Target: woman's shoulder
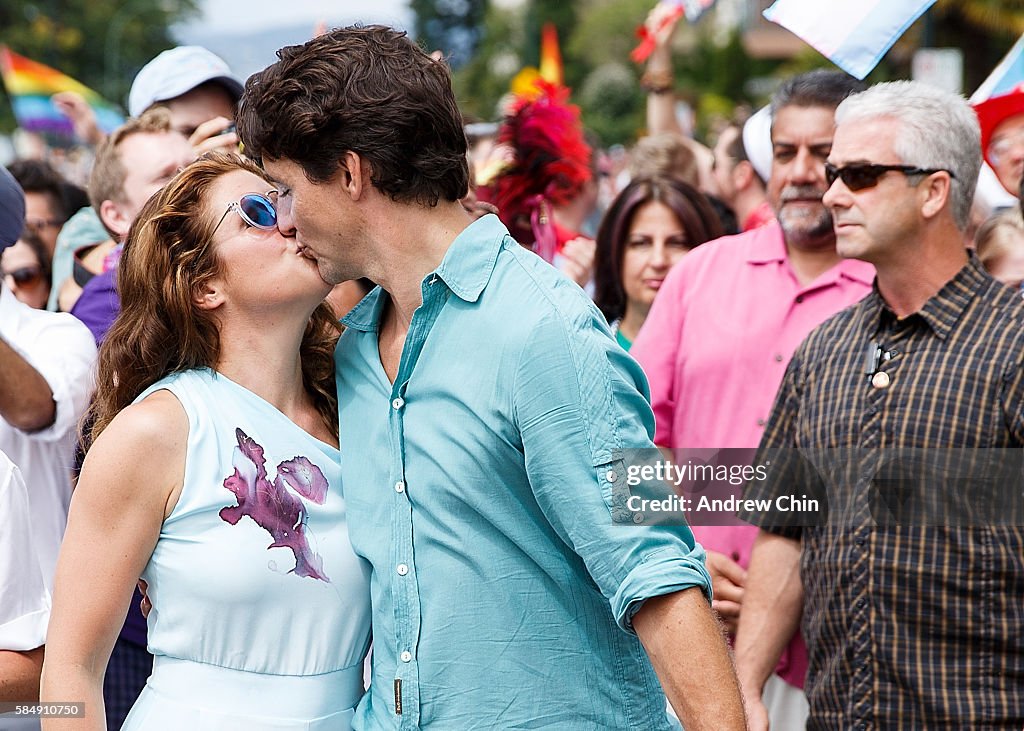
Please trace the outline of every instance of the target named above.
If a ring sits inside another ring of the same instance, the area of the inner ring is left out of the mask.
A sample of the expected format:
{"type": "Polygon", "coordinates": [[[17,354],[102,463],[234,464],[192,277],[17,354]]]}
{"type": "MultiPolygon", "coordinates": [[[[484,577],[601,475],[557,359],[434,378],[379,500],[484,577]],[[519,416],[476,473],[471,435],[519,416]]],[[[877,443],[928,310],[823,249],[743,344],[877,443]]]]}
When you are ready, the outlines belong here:
{"type": "Polygon", "coordinates": [[[174,394],[165,389],[157,389],[119,412],[97,439],[90,452],[98,448],[109,449],[108,444],[122,454],[138,450],[145,450],[156,458],[168,448],[187,439],[189,424],[185,408],[174,394]]]}
{"type": "Polygon", "coordinates": [[[189,421],[184,408],[174,395],[165,390],[158,390],[119,412],[93,443],[87,454],[77,491],[92,492],[99,488],[108,500],[119,504],[121,499],[133,502],[153,502],[163,507],[179,490],[183,477],[189,430],[189,421]],[[139,490],[139,485],[152,485],[153,490],[139,490]]]}

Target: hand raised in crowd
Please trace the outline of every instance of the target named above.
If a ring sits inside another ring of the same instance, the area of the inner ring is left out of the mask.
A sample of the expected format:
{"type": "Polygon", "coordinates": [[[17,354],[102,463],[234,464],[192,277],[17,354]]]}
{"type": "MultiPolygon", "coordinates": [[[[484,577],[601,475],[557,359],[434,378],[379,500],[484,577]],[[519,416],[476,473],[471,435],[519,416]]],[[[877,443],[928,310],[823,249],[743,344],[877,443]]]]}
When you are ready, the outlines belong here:
{"type": "Polygon", "coordinates": [[[746,571],[735,561],[724,554],[707,550],[706,567],[711,577],[714,597],[712,607],[718,614],[726,626],[730,635],[735,635],[738,625],[746,578],[746,571]]]}
{"type": "Polygon", "coordinates": [[[596,249],[596,242],[592,239],[584,237],[577,237],[568,241],[561,252],[564,258],[560,265],[561,271],[582,287],[584,287],[592,280],[594,272],[594,264],[596,249]]]}
{"type": "Polygon", "coordinates": [[[96,115],[93,109],[79,93],[71,91],[55,93],[50,99],[58,110],[71,120],[75,136],[86,144],[94,146],[102,142],[105,136],[98,126],[96,115]]]}
{"type": "Polygon", "coordinates": [[[237,153],[239,141],[233,122],[225,117],[217,116],[199,125],[189,138],[189,142],[195,151],[197,157],[214,150],[230,153],[237,153]]]}
{"type": "Polygon", "coordinates": [[[656,48],[664,48],[670,44],[681,17],[678,7],[670,3],[658,3],[650,12],[644,22],[647,33],[654,39],[656,48]]]}

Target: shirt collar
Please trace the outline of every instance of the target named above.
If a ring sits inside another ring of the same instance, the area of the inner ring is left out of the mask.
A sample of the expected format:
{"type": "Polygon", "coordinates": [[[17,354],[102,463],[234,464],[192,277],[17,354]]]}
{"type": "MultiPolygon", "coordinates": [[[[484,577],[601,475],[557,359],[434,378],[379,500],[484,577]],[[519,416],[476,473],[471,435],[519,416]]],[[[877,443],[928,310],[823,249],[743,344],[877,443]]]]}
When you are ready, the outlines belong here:
{"type": "MultiPolygon", "coordinates": [[[[920,310],[909,317],[920,318],[935,334],[941,340],[946,340],[949,334],[971,302],[990,282],[991,278],[985,272],[976,256],[971,254],[968,262],[937,293],[927,300],[920,310]]],[[[877,280],[872,287],[872,291],[864,301],[864,319],[862,323],[866,328],[876,332],[881,328],[883,316],[895,320],[896,316],[878,291],[877,280]]]]}
{"type": "MultiPolygon", "coordinates": [[[[781,263],[788,259],[788,252],[781,227],[776,219],[748,233],[757,237],[747,258],[748,263],[755,264],[781,263]]],[[[871,285],[875,274],[874,267],[869,263],[852,259],[842,259],[830,271],[833,275],[833,279],[844,277],[861,283],[865,285],[871,285]]]]}
{"type": "MultiPolygon", "coordinates": [[[[424,282],[436,277],[444,282],[453,294],[467,302],[475,302],[483,291],[493,271],[499,251],[509,233],[496,215],[489,214],[473,222],[457,236],[449,247],[440,265],[425,277],[424,282]]],[[[363,298],[340,322],[346,327],[365,332],[377,329],[388,294],[379,285],[363,298]]]]}

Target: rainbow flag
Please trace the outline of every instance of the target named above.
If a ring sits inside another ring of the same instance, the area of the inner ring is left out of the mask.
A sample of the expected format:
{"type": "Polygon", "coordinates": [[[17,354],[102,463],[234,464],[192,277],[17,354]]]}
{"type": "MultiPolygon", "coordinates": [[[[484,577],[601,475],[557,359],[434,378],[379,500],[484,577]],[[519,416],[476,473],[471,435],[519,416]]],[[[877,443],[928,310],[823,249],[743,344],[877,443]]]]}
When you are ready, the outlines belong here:
{"type": "Polygon", "coordinates": [[[808,0],[777,0],[763,12],[765,18],[787,28],[851,75],[863,79],[874,68],[885,53],[912,23],[933,4],[935,0],[808,0]]]}
{"type": "Polygon", "coordinates": [[[51,100],[51,95],[65,91],[78,92],[95,111],[99,128],[109,133],[125,121],[115,107],[89,88],[72,78],[52,68],[19,55],[4,46],[0,46],[0,73],[13,107],[14,114],[20,127],[28,131],[49,133],[67,137],[74,136],[71,121],[57,109],[51,100]]]}
{"type": "Polygon", "coordinates": [[[556,27],[549,22],[543,25],[542,30],[539,68],[530,66],[524,67],[511,81],[510,89],[515,96],[529,98],[538,98],[542,93],[542,89],[536,84],[538,80],[552,84],[557,87],[562,87],[564,83],[563,61],[560,50],[556,27]]]}

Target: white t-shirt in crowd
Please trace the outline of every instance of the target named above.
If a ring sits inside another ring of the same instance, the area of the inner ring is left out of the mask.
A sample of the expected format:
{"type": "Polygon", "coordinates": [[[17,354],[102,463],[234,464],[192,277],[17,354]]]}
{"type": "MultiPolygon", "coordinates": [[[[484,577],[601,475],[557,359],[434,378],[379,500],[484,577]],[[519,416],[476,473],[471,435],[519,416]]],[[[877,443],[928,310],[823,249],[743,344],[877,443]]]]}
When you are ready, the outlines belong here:
{"type": "Polygon", "coordinates": [[[57,556],[65,528],[72,487],[71,478],[78,423],[88,405],[94,387],[95,341],[87,327],[71,315],[34,309],[18,301],[8,289],[0,287],[0,337],[31,364],[49,384],[56,406],[56,419],[50,427],[36,432],[22,432],[0,418],[0,448],[18,468],[25,482],[39,561],[48,588],[52,589],[57,556]]]}
{"type": "Polygon", "coordinates": [[[50,597],[36,553],[29,503],[25,485],[18,470],[6,456],[0,451],[0,650],[28,651],[43,645],[50,611],[50,597]]]}

